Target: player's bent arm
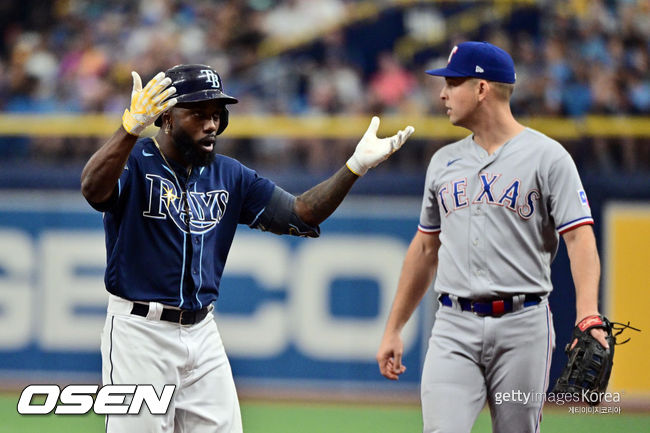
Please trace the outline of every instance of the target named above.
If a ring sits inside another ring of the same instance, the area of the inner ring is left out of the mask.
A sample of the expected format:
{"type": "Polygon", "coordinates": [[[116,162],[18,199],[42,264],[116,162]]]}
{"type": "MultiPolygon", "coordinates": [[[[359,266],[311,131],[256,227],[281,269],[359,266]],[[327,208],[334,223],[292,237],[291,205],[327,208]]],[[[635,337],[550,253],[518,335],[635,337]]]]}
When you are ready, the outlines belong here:
{"type": "MultiPolygon", "coordinates": [[[[567,246],[567,250],[570,261],[572,275],[576,292],[576,326],[583,318],[593,315],[599,315],[598,304],[598,288],[600,276],[600,262],[597,250],[595,238],[592,227],[588,225],[583,225],[563,234],[563,238],[567,246]]],[[[602,346],[607,348],[606,333],[603,329],[591,329],[590,333],[602,346]]]]}
{"type": "Polygon", "coordinates": [[[598,314],[598,288],[600,276],[600,262],[597,250],[595,237],[591,225],[583,225],[563,234],[563,238],[566,244],[570,263],[571,270],[576,292],[576,323],[586,316],[598,314]]]}
{"type": "Polygon", "coordinates": [[[81,188],[83,196],[91,203],[102,203],[108,200],[111,196],[130,153],[138,137],[146,127],[154,123],[157,117],[164,111],[174,106],[177,102],[176,98],[167,99],[177,91],[174,87],[169,87],[172,80],[161,71],[149,81],[143,89],[141,78],[137,72],[132,71],[133,84],[130,107],[125,110],[122,119],[122,125],[104,145],[92,156],[84,168],[81,179],[81,188]]]}
{"type": "Polygon", "coordinates": [[[81,179],[81,191],[85,198],[92,203],[102,203],[110,198],[121,174],[131,151],[138,137],[127,133],[123,127],[120,127],[107,142],[95,152],[86,164],[82,172],[81,179]]]}
{"type": "Polygon", "coordinates": [[[402,364],[403,344],[400,333],[422,299],[433,279],[438,265],[438,251],[440,246],[439,233],[428,234],[418,231],[411,242],[404,261],[396,293],[391,310],[376,358],[382,375],[389,379],[395,380],[407,369],[402,364]]]}

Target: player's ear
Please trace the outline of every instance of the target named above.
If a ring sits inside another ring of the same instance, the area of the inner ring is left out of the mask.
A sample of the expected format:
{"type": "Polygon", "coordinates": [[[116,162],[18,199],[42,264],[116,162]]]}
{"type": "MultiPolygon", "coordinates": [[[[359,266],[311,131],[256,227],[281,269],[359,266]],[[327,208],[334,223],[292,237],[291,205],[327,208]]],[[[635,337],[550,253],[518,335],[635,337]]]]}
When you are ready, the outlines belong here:
{"type": "Polygon", "coordinates": [[[487,95],[490,89],[490,85],[488,81],[480,79],[477,84],[476,90],[479,101],[482,101],[487,95]]]}
{"type": "Polygon", "coordinates": [[[161,128],[166,128],[169,124],[171,127],[171,110],[173,110],[173,106],[172,108],[167,110],[161,114],[161,121],[162,123],[161,128]]]}

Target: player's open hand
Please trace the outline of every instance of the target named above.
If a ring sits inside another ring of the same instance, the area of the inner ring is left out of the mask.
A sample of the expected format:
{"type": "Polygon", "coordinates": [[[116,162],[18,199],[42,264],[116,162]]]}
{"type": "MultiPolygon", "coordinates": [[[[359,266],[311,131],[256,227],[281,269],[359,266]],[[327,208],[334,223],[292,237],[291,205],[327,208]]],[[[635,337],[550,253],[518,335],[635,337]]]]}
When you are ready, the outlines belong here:
{"type": "Polygon", "coordinates": [[[140,135],[145,128],[153,123],[161,113],[175,105],[177,101],[176,98],[168,99],[177,90],[173,87],[167,87],[171,84],[172,80],[165,76],[164,72],[160,72],[148,82],[146,86],[142,89],[142,80],[137,72],[132,71],[133,82],[133,86],[130,109],[126,109],[123,115],[122,120],[123,127],[129,134],[136,135],[140,135]]]}
{"type": "Polygon", "coordinates": [[[394,136],[383,138],[378,138],[376,134],[381,120],[376,116],[374,116],[366,132],[358,144],[354,153],[347,162],[347,167],[354,173],[359,176],[363,175],[371,168],[376,166],[385,160],[402,146],[414,131],[413,127],[409,125],[403,130],[398,131],[394,136]]]}
{"type": "Polygon", "coordinates": [[[382,341],[376,357],[381,374],[385,377],[392,380],[398,380],[400,375],[405,372],[406,368],[402,363],[403,346],[403,342],[399,334],[385,334],[382,341]]]}

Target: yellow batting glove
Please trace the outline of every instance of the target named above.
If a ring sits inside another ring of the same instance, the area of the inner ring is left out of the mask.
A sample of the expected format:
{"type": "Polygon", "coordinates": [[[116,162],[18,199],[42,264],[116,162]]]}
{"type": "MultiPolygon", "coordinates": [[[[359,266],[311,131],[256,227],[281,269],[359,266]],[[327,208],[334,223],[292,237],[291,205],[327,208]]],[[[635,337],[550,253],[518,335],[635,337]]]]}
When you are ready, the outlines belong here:
{"type": "Polygon", "coordinates": [[[174,106],[177,102],[177,98],[166,99],[175,93],[176,89],[173,87],[168,87],[172,82],[170,78],[165,76],[164,72],[160,72],[148,82],[144,89],[142,87],[142,80],[137,72],[132,71],[133,82],[133,86],[130,109],[126,109],[122,117],[122,124],[124,129],[131,135],[139,136],[146,127],[154,123],[157,117],[164,111],[174,106]]]}

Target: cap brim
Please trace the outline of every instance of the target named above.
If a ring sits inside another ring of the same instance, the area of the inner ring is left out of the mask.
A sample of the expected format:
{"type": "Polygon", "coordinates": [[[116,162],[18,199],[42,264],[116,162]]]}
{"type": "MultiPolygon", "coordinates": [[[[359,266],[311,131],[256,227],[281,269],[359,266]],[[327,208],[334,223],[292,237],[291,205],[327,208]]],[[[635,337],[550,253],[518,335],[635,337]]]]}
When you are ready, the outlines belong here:
{"type": "MultiPolygon", "coordinates": [[[[224,104],[224,105],[231,104],[235,104],[239,102],[237,99],[220,91],[214,90],[207,90],[179,96],[176,96],[177,100],[177,105],[186,103],[190,103],[200,102],[208,100],[214,100],[224,104]]],[[[162,123],[161,116],[159,116],[154,123],[155,126],[160,127],[162,123]]]]}
{"type": "Polygon", "coordinates": [[[431,75],[435,76],[450,77],[467,77],[468,75],[457,72],[452,70],[448,68],[442,68],[438,69],[426,70],[425,73],[431,75]]]}

